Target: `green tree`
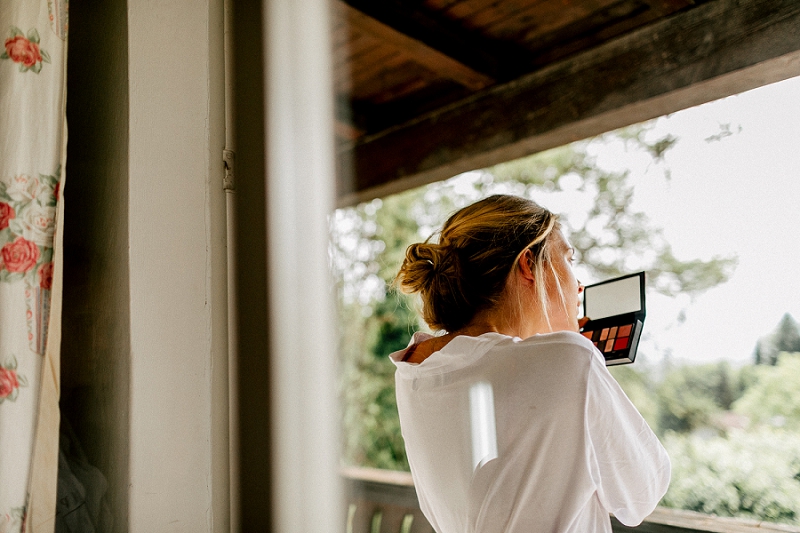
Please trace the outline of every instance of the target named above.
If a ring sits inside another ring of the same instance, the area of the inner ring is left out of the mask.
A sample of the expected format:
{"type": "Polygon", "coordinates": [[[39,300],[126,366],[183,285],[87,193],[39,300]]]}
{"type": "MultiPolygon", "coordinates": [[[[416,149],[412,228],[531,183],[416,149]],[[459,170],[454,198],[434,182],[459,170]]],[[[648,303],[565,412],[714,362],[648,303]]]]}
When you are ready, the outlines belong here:
{"type": "Polygon", "coordinates": [[[724,411],[728,411],[742,393],[739,376],[726,361],[714,364],[700,365],[686,365],[673,368],[667,373],[657,390],[659,410],[657,429],[661,433],[668,431],[687,432],[706,427],[714,427],[715,416],[724,411]]]}
{"type": "Polygon", "coordinates": [[[391,292],[384,301],[378,302],[373,312],[372,320],[362,321],[351,314],[357,309],[353,306],[347,309],[351,322],[345,326],[352,329],[346,337],[353,344],[345,348],[341,369],[344,453],[342,458],[346,463],[395,470],[408,470],[408,464],[401,435],[394,390],[394,364],[385,356],[407,345],[410,330],[416,322],[415,314],[391,292]]]}
{"type": "Polygon", "coordinates": [[[785,313],[773,332],[763,337],[758,340],[754,352],[755,364],[777,365],[778,361],[778,357],[781,352],[800,352],[800,327],[793,317],[789,313],[785,313]]]}
{"type": "Polygon", "coordinates": [[[784,427],[795,430],[800,431],[800,353],[781,352],[776,365],[761,365],[755,368],[754,381],[734,404],[733,410],[750,418],[752,424],[784,427]]]}

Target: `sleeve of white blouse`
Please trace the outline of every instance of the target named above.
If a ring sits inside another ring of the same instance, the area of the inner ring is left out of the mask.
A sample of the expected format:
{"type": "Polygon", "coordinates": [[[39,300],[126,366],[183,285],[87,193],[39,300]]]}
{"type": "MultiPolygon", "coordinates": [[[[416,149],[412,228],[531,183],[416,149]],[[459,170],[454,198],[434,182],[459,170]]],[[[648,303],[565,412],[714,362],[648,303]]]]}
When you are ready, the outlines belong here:
{"type": "Polygon", "coordinates": [[[601,504],[626,526],[637,526],[650,514],[666,492],[670,481],[671,467],[667,453],[643,418],[608,371],[599,353],[593,353],[587,384],[586,413],[586,430],[588,435],[589,464],[601,504]]]}

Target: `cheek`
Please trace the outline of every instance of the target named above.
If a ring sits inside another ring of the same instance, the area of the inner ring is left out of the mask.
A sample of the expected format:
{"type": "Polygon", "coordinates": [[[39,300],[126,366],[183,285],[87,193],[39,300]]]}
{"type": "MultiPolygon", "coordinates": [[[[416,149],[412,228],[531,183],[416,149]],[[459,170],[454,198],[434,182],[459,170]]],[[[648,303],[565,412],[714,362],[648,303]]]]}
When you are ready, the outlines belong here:
{"type": "Polygon", "coordinates": [[[573,294],[577,295],[578,287],[578,283],[571,264],[566,261],[559,272],[559,277],[562,287],[565,292],[565,296],[573,297],[573,294]]]}
{"type": "MultiPolygon", "coordinates": [[[[556,269],[559,285],[565,301],[570,312],[576,307],[579,299],[579,285],[575,276],[569,263],[565,262],[556,269]]],[[[552,297],[559,300],[559,307],[561,304],[557,289],[551,292],[552,297]]],[[[551,282],[553,281],[551,277],[551,282]]]]}
{"type": "Polygon", "coordinates": [[[564,294],[570,313],[577,310],[580,305],[580,287],[571,265],[568,265],[567,269],[562,278],[562,286],[564,294]]]}

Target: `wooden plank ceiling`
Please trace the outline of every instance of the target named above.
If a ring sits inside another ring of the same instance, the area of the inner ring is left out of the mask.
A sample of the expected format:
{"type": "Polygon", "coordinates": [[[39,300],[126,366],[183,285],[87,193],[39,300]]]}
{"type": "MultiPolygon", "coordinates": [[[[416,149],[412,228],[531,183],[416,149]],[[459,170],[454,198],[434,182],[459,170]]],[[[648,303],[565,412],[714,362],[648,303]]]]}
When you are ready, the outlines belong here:
{"type": "MultiPolygon", "coordinates": [[[[488,120],[486,112],[497,118],[509,118],[509,130],[526,129],[516,122],[513,109],[497,115],[498,106],[484,105],[483,116],[474,114],[478,102],[502,100],[534,83],[540,92],[601,63],[606,78],[588,77],[592,84],[583,90],[602,95],[603,79],[633,78],[638,64],[618,64],[615,58],[630,58],[631,50],[644,49],[651,55],[639,59],[651,61],[661,53],[665,62],[672,61],[671,69],[695,65],[681,62],[709,60],[705,55],[683,60],[674,48],[695,31],[699,39],[710,40],[708,54],[726,54],[726,50],[713,50],[722,23],[716,17],[735,17],[739,22],[724,35],[735,40],[738,32],[750,35],[767,12],[777,11],[774,24],[798,22],[798,1],[763,0],[334,0],[334,60],[337,107],[336,131],[341,159],[340,196],[365,198],[368,191],[465,158],[472,162],[453,166],[451,171],[464,170],[471,164],[495,161],[472,157],[495,149],[505,142],[494,140],[484,146],[479,138],[488,120]],[[437,116],[470,114],[455,131],[436,131],[437,116]],[[427,152],[412,155],[414,143],[428,132],[435,137],[426,140],[427,152]],[[653,48],[653,41],[668,36],[672,42],[662,42],[663,52],[653,48]],[[452,138],[460,135],[472,139],[467,145],[452,138]],[[616,51],[597,52],[616,45],[616,51]],[[415,162],[403,165],[405,155],[415,162]],[[384,155],[390,163],[379,164],[384,155]],[[420,123],[431,125],[421,130],[420,123]]],[[[533,121],[539,107],[573,115],[572,120],[585,118],[579,103],[563,102],[563,109],[552,108],[553,94],[541,94],[551,99],[523,109],[533,121]]],[[[508,144],[518,144],[533,134],[507,131],[508,144]]],[[[518,156],[544,147],[532,145],[508,153],[518,156]]],[[[767,58],[796,50],[793,43],[786,50],[764,53],[767,58]]],[[[439,179],[445,175],[428,172],[421,182],[439,179]]],[[[634,97],[631,103],[658,95],[645,93],[634,97]]],[[[697,84],[709,76],[686,81],[697,84]]],[[[704,43],[685,43],[695,49],[704,43]]],[[[753,65],[765,59],[760,57],[752,60],[753,65]]],[[[652,63],[647,65],[654,72],[658,70],[652,63]]],[[[491,134],[503,137],[503,130],[491,134]]]]}
{"type": "Polygon", "coordinates": [[[475,91],[517,78],[538,68],[687,7],[692,0],[346,0],[335,1],[335,69],[336,93],[342,103],[339,132],[352,139],[375,133],[462,98],[475,91]]]}

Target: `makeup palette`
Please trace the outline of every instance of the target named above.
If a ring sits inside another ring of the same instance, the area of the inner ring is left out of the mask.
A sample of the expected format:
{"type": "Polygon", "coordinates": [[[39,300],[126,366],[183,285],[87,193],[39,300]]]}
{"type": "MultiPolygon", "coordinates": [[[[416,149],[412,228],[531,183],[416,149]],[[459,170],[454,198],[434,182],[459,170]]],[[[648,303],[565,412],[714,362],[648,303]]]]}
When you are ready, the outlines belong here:
{"type": "Polygon", "coordinates": [[[583,293],[584,309],[584,316],[589,317],[590,321],[582,327],[581,334],[590,339],[603,355],[607,366],[630,363],[634,363],[645,316],[645,272],[640,272],[586,286],[583,293]]]}

